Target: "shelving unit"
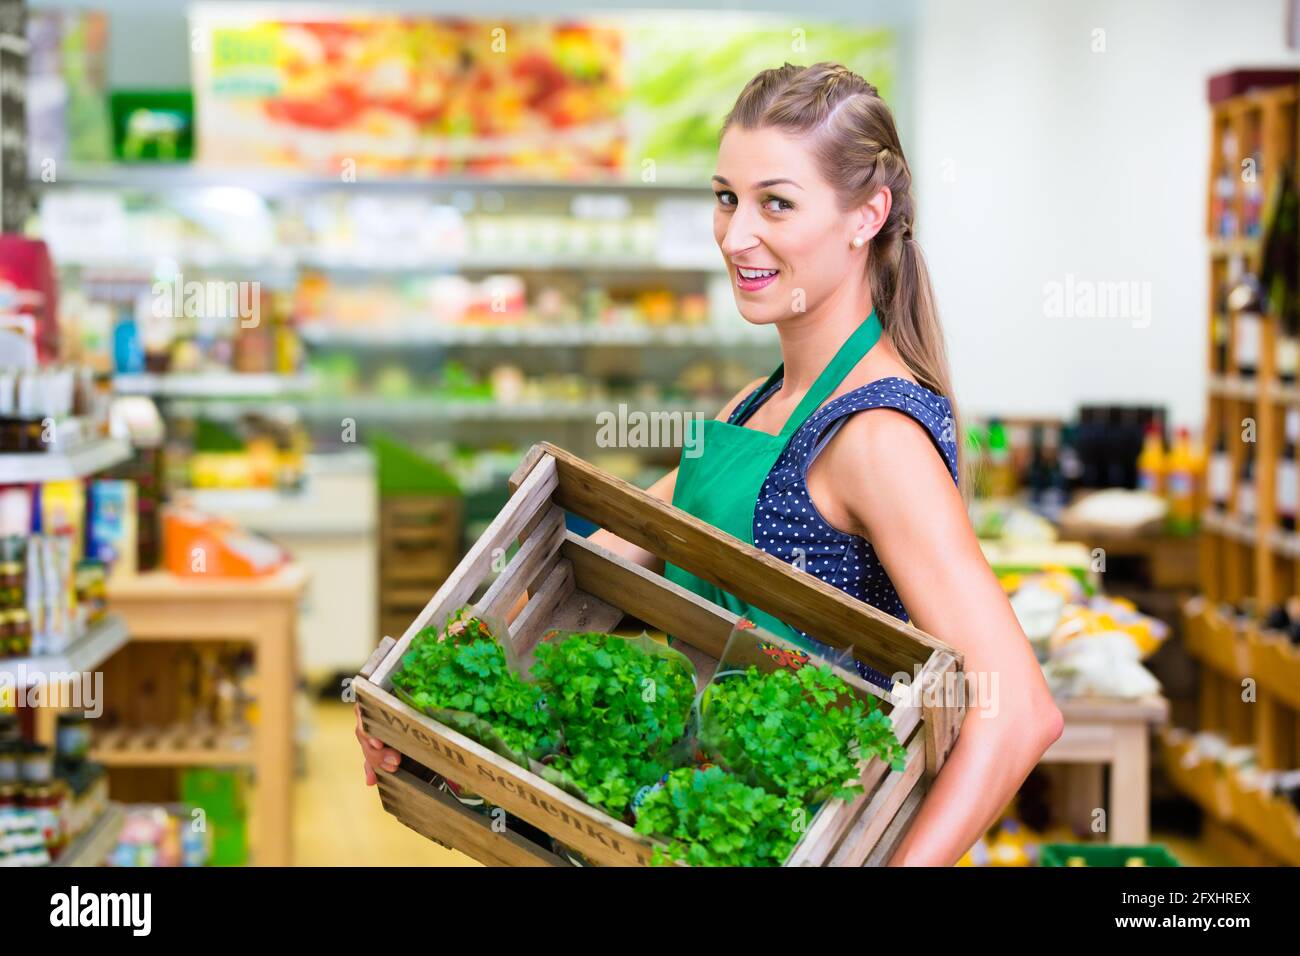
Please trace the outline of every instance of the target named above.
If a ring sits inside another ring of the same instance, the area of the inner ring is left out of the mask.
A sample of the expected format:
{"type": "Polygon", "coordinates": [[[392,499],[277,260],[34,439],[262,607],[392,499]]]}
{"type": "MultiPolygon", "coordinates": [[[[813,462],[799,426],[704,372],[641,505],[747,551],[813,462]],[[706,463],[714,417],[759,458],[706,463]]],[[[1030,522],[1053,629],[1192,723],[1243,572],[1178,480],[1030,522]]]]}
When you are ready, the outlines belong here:
{"type": "Polygon", "coordinates": [[[294,738],[293,703],[295,694],[298,611],[308,577],[300,566],[290,565],[265,578],[202,580],[153,571],[109,584],[109,605],[127,621],[133,647],[151,644],[210,642],[250,646],[253,654],[258,718],[252,729],[207,726],[176,717],[176,700],[142,700],[137,686],[142,678],[159,687],[168,687],[166,672],[159,672],[148,660],[119,656],[105,679],[105,713],[118,717],[117,725],[97,733],[90,754],[116,774],[162,768],[247,766],[257,777],[251,808],[254,864],[284,867],[292,862],[291,789],[294,738]]]}
{"type": "Polygon", "coordinates": [[[102,865],[114,848],[125,821],[125,811],[118,804],[110,804],[97,820],[70,845],[50,866],[67,868],[76,867],[93,867],[102,865]]]}
{"type": "Polygon", "coordinates": [[[166,398],[235,397],[275,397],[309,392],[315,385],[315,378],[309,375],[292,375],[237,373],[179,373],[147,374],[116,375],[113,380],[114,391],[122,395],[143,395],[166,398]]]}
{"type": "Polygon", "coordinates": [[[67,451],[59,452],[12,453],[0,454],[0,483],[11,484],[37,483],[86,477],[126,460],[131,454],[130,444],[123,439],[107,438],[88,441],[67,451]]]}
{"type": "Polygon", "coordinates": [[[0,658],[0,676],[15,682],[24,677],[29,681],[55,674],[80,673],[94,670],[128,642],[128,632],[125,621],[119,615],[109,614],[104,620],[90,628],[82,638],[74,643],[62,654],[15,658],[0,658]]]}
{"type": "MultiPolygon", "coordinates": [[[[1240,229],[1244,198],[1240,170],[1259,144],[1258,180],[1266,203],[1272,200],[1280,174],[1294,175],[1300,126],[1297,120],[1298,82],[1288,85],[1252,91],[1213,105],[1208,205],[1210,330],[1208,359],[1209,379],[1206,435],[1224,436],[1232,475],[1227,511],[1207,511],[1202,524],[1200,574],[1201,594],[1184,604],[1184,647],[1200,664],[1197,711],[1200,730],[1220,732],[1234,745],[1254,744],[1263,771],[1300,767],[1300,650],[1282,635],[1266,632],[1256,622],[1243,626],[1219,613],[1221,603],[1251,602],[1260,614],[1296,592],[1300,584],[1300,537],[1280,525],[1276,497],[1276,476],[1284,442],[1286,410],[1300,404],[1300,388],[1279,381],[1277,351],[1282,322],[1276,313],[1261,316],[1257,375],[1249,378],[1237,374],[1241,350],[1236,313],[1228,312],[1227,346],[1222,358],[1215,341],[1216,311],[1233,272],[1259,273],[1265,248],[1259,236],[1220,236],[1214,218],[1216,175],[1232,166],[1236,185],[1230,208],[1240,229]],[[1254,520],[1241,514],[1241,476],[1246,454],[1254,453],[1254,520]],[[1225,142],[1236,142],[1236,156],[1225,156],[1225,142]]],[[[1161,751],[1167,774],[1177,788],[1201,806],[1212,820],[1260,847],[1272,858],[1300,864],[1300,818],[1287,800],[1252,790],[1236,771],[1200,757],[1187,729],[1175,728],[1161,733],[1161,751]]]]}

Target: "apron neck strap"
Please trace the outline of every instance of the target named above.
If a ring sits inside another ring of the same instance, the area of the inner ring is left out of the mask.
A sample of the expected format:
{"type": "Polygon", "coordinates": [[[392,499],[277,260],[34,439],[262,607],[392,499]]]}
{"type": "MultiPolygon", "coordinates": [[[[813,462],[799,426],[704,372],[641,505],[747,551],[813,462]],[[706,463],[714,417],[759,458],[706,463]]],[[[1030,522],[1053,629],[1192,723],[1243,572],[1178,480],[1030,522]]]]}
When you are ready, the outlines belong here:
{"type": "MultiPolygon", "coordinates": [[[[879,340],[883,330],[874,307],[867,319],[861,323],[841,346],[835,355],[823,370],[787,421],[779,434],[783,437],[790,436],[826,401],[848,374],[879,340]]],[[[774,375],[783,372],[783,362],[774,375]]]]}

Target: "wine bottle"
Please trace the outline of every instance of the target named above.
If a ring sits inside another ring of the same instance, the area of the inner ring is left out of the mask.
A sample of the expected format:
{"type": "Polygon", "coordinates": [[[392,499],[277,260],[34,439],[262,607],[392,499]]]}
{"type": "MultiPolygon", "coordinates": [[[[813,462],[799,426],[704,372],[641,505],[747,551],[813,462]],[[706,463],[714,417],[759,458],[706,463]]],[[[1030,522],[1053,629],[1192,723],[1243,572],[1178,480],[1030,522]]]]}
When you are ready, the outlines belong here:
{"type": "Polygon", "coordinates": [[[1280,524],[1286,531],[1294,531],[1296,527],[1297,499],[1297,476],[1296,445],[1300,437],[1300,408],[1293,406],[1287,409],[1285,425],[1285,444],[1278,462],[1276,495],[1275,499],[1280,524]]]}
{"type": "Polygon", "coordinates": [[[1261,305],[1258,280],[1253,274],[1245,273],[1229,295],[1229,306],[1235,314],[1234,328],[1237,372],[1243,378],[1254,379],[1258,368],[1262,327],[1261,305]]]}
{"type": "Polygon", "coordinates": [[[1260,285],[1269,313],[1278,317],[1278,337],[1276,349],[1276,363],[1279,380],[1288,385],[1295,383],[1300,362],[1300,196],[1297,192],[1291,171],[1286,169],[1278,178],[1275,194],[1271,198],[1261,254],[1260,285]]]}
{"type": "Polygon", "coordinates": [[[1231,491],[1231,462],[1227,447],[1224,431],[1220,429],[1207,467],[1207,486],[1208,496],[1214,510],[1220,513],[1226,512],[1231,491]]]}
{"type": "Polygon", "coordinates": [[[1214,315],[1212,325],[1212,336],[1214,348],[1214,372],[1220,374],[1229,374],[1231,370],[1228,366],[1229,332],[1230,321],[1227,300],[1227,289],[1226,284],[1221,284],[1216,298],[1214,315]]]}
{"type": "Polygon", "coordinates": [[[1237,514],[1240,520],[1247,524],[1253,524],[1256,514],[1256,507],[1254,477],[1255,464],[1253,451],[1252,447],[1248,444],[1245,452],[1237,490],[1237,514]]]}

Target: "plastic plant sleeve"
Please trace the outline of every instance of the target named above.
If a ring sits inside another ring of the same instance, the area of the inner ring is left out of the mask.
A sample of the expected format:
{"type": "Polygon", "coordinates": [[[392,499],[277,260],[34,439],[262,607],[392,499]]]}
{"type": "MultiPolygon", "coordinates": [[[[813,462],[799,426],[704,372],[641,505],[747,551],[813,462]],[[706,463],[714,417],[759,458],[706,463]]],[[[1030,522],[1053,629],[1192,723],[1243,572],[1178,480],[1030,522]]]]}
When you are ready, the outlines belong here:
{"type": "MultiPolygon", "coordinates": [[[[784,790],[754,756],[746,752],[738,739],[719,719],[718,708],[710,706],[726,682],[741,679],[754,667],[760,674],[772,674],[783,670],[796,673],[806,667],[829,668],[832,675],[843,682],[844,688],[830,707],[849,707],[854,699],[860,700],[868,713],[879,713],[870,720],[884,724],[876,732],[886,739],[885,748],[892,744],[891,766],[897,768],[902,752],[876,699],[856,672],[851,650],[837,650],[830,656],[805,650],[741,618],[732,630],[713,678],[697,698],[699,744],[704,755],[745,782],[776,794],[784,790]]],[[[802,800],[811,812],[837,792],[855,785],[860,774],[854,772],[848,780],[827,782],[808,792],[788,795],[802,800]]],[[[850,745],[850,754],[857,763],[858,742],[856,738],[850,745]]]]}
{"type": "MultiPolygon", "coordinates": [[[[542,734],[537,746],[529,750],[522,750],[508,742],[489,720],[468,710],[421,704],[406,685],[404,678],[408,660],[416,646],[414,641],[411,650],[403,657],[402,666],[393,677],[393,693],[407,705],[476,741],[495,753],[525,768],[530,768],[534,761],[552,751],[558,743],[554,732],[542,734]]],[[[433,640],[468,644],[480,639],[490,639],[502,650],[509,671],[525,683],[535,683],[516,669],[517,659],[509,645],[508,628],[502,618],[478,613],[469,605],[451,613],[441,629],[427,628],[415,637],[415,641],[433,640]]],[[[457,787],[458,796],[477,796],[462,787],[457,787]]],[[[544,709],[544,698],[537,705],[544,709]]]]}

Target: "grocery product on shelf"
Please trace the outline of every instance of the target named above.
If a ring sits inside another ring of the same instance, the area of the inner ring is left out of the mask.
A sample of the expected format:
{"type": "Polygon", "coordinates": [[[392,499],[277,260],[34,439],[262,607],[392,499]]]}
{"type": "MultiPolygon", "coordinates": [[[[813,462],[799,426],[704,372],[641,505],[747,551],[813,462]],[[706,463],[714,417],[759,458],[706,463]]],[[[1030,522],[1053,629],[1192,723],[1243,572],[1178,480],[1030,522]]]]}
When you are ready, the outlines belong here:
{"type": "Polygon", "coordinates": [[[95,384],[90,368],[67,366],[0,367],[0,453],[30,453],[67,451],[83,443],[108,436],[108,396],[95,384]]]}
{"type": "Polygon", "coordinates": [[[272,574],[288,562],[289,557],[283,548],[266,539],[190,508],[172,504],[163,510],[163,565],[170,573],[184,577],[228,577],[251,578],[272,574]]]}
{"type": "Polygon", "coordinates": [[[0,866],[42,865],[58,859],[73,841],[97,821],[108,808],[108,781],[103,767],[86,761],[69,727],[74,718],[61,721],[57,755],[50,747],[25,740],[0,740],[0,866]]]}
{"type": "Polygon", "coordinates": [[[1098,594],[1087,595],[1077,577],[1063,569],[1046,568],[1038,572],[1001,574],[999,578],[1019,622],[1036,653],[1054,694],[1060,697],[1095,696],[1122,698],[1138,698],[1159,692],[1160,684],[1141,664],[1168,638],[1169,626],[1159,619],[1140,613],[1130,600],[1098,594]]]}
{"type": "Polygon", "coordinates": [[[182,805],[138,805],[126,808],[126,816],[116,845],[107,858],[107,865],[115,867],[164,867],[209,865],[211,838],[206,827],[196,827],[189,807],[182,805]]]}

